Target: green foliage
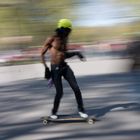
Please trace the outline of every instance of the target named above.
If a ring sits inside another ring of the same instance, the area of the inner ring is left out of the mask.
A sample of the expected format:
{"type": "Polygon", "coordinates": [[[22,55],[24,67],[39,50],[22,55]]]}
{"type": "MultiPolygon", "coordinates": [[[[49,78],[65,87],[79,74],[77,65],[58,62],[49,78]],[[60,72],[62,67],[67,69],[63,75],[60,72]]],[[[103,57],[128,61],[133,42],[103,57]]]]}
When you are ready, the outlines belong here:
{"type": "MultiPolygon", "coordinates": [[[[57,1],[56,3],[56,0],[19,0],[21,1],[13,0],[7,0],[4,2],[0,2],[0,37],[19,36],[33,36],[32,46],[33,45],[37,45],[41,44],[45,37],[52,33],[52,31],[56,28],[56,24],[58,20],[58,19],[66,17],[68,18],[72,18],[71,13],[72,5],[72,1],[66,0],[57,1]]],[[[16,45],[18,46],[22,45],[17,43],[16,45]]]]}

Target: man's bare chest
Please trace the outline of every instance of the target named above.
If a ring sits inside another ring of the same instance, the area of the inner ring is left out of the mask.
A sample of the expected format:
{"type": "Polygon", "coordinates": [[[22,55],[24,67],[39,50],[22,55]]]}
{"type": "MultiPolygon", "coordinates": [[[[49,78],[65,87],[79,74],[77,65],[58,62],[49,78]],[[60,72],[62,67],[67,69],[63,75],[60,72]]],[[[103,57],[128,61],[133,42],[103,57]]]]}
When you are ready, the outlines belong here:
{"type": "Polygon", "coordinates": [[[66,49],[66,40],[56,39],[52,42],[52,48],[57,49],[55,50],[60,51],[64,52],[66,49]]]}

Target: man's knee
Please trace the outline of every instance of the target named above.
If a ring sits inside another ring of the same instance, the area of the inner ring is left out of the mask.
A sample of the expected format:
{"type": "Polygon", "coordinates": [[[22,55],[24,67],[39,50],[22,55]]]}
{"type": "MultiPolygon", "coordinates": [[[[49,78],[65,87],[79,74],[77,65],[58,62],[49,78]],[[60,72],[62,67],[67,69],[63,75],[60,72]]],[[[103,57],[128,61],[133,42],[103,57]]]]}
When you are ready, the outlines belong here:
{"type": "Polygon", "coordinates": [[[60,99],[62,97],[63,93],[64,92],[60,91],[62,92],[58,91],[56,93],[56,98],[60,99]]]}
{"type": "Polygon", "coordinates": [[[74,89],[73,89],[76,94],[81,94],[81,92],[78,86],[75,86],[74,89]]]}

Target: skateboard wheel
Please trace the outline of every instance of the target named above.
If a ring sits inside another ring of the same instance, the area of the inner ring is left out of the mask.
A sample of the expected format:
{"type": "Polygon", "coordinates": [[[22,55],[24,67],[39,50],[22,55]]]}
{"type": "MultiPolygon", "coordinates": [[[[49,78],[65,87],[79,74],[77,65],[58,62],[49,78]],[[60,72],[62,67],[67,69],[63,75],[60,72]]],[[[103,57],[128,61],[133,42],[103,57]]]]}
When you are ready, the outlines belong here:
{"type": "Polygon", "coordinates": [[[47,120],[43,120],[43,124],[46,125],[48,124],[48,121],[47,120]]]}
{"type": "Polygon", "coordinates": [[[89,119],[88,122],[88,124],[93,124],[94,123],[93,119],[89,119]]]}

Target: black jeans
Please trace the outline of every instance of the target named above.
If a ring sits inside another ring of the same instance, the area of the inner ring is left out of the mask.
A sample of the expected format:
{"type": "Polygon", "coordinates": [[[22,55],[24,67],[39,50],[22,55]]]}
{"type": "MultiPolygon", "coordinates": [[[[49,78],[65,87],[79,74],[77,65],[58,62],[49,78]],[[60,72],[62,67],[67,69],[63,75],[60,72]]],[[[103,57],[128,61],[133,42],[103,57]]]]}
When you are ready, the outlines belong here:
{"type": "Polygon", "coordinates": [[[83,102],[81,92],[78,85],[75,77],[73,72],[69,66],[64,62],[64,63],[57,65],[55,64],[51,65],[52,80],[53,80],[56,90],[56,93],[54,101],[54,105],[52,110],[52,114],[56,114],[58,110],[61,98],[62,98],[63,92],[62,77],[62,76],[66,79],[73,90],[75,94],[76,99],[78,106],[78,110],[82,112],[84,112],[83,102]]]}

